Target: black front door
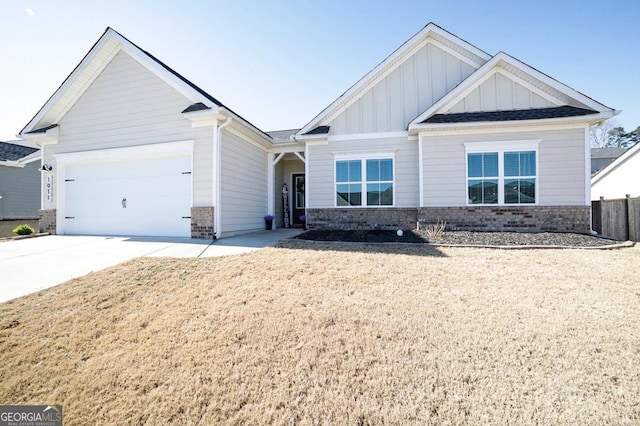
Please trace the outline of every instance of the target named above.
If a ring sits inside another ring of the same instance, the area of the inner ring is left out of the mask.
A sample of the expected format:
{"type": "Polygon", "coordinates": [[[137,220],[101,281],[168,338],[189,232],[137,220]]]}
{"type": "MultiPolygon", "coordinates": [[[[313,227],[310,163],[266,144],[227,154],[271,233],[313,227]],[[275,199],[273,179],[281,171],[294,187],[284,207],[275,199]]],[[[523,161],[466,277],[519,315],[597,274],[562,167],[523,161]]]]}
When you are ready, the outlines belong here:
{"type": "Polygon", "coordinates": [[[302,221],[299,217],[305,214],[305,174],[293,174],[292,177],[291,190],[292,188],[292,204],[291,208],[292,212],[292,224],[297,225],[302,225],[302,221]]]}

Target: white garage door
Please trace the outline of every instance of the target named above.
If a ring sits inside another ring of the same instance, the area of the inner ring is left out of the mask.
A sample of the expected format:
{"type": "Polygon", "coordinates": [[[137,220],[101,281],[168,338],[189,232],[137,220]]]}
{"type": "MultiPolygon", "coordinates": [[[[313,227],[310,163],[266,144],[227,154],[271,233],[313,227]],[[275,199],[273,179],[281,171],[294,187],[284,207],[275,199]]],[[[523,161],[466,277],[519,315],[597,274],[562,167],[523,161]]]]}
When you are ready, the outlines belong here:
{"type": "Polygon", "coordinates": [[[75,234],[190,237],[191,179],[191,156],[183,154],[151,159],[95,161],[87,163],[67,165],[64,178],[64,234],[75,234]]]}

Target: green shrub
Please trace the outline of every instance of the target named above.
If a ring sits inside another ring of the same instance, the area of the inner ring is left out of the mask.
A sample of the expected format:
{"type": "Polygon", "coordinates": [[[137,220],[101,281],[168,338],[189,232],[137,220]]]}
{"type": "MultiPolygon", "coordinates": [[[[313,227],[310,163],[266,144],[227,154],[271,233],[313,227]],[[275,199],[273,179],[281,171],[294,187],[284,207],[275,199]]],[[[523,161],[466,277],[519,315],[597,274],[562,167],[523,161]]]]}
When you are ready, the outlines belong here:
{"type": "Polygon", "coordinates": [[[22,224],[15,228],[12,232],[18,235],[29,235],[33,233],[34,233],[34,229],[30,227],[30,226],[26,224],[22,224]]]}

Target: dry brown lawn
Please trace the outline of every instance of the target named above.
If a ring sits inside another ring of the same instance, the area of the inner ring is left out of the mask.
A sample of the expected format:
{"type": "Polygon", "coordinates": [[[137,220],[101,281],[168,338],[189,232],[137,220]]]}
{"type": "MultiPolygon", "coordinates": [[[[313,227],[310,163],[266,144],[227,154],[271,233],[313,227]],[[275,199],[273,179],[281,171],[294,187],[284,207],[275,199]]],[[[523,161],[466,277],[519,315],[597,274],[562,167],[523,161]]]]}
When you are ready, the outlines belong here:
{"type": "Polygon", "coordinates": [[[181,260],[141,258],[0,306],[0,404],[63,404],[65,425],[106,424],[275,424],[406,425],[443,424],[638,425],[640,421],[640,247],[615,250],[525,250],[376,248],[372,246],[309,244],[295,248],[270,248],[252,254],[221,258],[181,260]]]}

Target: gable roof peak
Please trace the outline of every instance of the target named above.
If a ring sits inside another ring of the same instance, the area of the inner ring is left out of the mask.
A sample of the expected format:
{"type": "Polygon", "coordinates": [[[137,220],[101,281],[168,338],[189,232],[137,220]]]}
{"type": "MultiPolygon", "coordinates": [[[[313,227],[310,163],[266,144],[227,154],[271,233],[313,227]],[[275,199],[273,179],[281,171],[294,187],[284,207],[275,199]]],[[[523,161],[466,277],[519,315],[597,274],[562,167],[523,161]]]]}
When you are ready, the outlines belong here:
{"type": "Polygon", "coordinates": [[[167,83],[192,102],[192,106],[199,103],[204,108],[223,108],[264,138],[271,139],[268,135],[244,118],[161,61],[153,55],[128,39],[108,25],[100,38],[96,41],[88,52],[26,126],[20,131],[19,135],[26,135],[35,129],[55,125],[75,103],[118,52],[123,51],[167,83]]]}
{"type": "Polygon", "coordinates": [[[478,48],[457,36],[445,30],[433,22],[429,23],[407,40],[368,73],[359,80],[309,122],[298,132],[296,136],[301,136],[319,126],[327,125],[331,118],[337,115],[358,99],[370,88],[399,66],[420,48],[430,42],[436,43],[469,63],[475,70],[491,59],[491,55],[478,48]]]}

